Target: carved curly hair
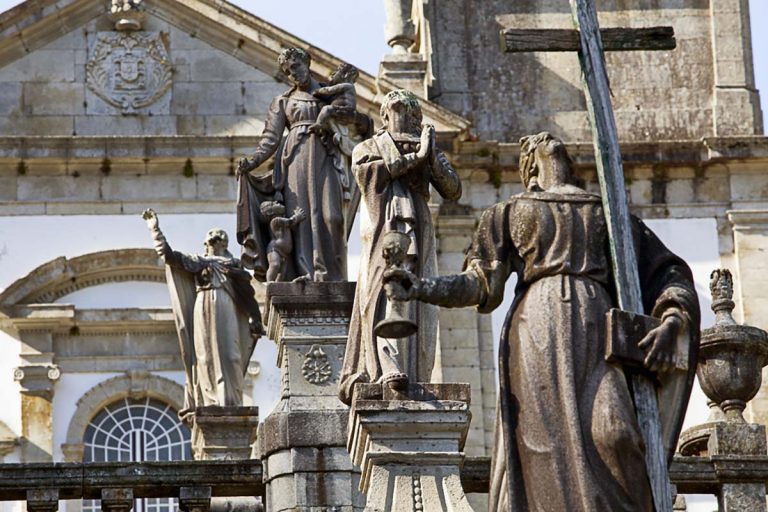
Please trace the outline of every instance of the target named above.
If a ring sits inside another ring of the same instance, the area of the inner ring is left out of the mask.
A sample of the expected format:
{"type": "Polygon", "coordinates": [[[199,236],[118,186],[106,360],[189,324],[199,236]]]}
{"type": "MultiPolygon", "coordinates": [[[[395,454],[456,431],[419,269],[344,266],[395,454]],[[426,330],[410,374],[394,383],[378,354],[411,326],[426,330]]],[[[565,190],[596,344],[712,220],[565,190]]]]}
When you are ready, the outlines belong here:
{"type": "Polygon", "coordinates": [[[285,49],[279,54],[277,62],[282,70],[285,71],[285,66],[287,62],[298,59],[303,62],[309,67],[311,63],[311,57],[309,53],[304,50],[300,48],[295,47],[291,47],[285,49]]]}

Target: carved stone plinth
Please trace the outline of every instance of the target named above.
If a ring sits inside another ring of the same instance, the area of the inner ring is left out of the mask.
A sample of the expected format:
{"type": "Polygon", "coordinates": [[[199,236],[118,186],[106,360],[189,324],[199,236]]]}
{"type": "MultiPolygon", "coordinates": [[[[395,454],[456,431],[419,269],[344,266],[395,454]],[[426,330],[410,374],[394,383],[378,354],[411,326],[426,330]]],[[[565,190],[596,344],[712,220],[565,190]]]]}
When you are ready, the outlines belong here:
{"type": "Polygon", "coordinates": [[[358,489],[359,471],[354,468],[346,451],[348,408],[337,399],[338,380],[344,354],[355,288],[354,283],[270,283],[267,288],[268,334],[278,345],[278,365],[282,373],[281,402],[265,420],[259,433],[259,446],[264,468],[267,510],[315,511],[324,510],[343,512],[363,509],[364,500],[358,489]]]}
{"type": "Polygon", "coordinates": [[[251,458],[252,446],[256,439],[258,423],[258,407],[228,406],[208,406],[195,408],[192,431],[193,455],[196,460],[243,460],[251,458]]]}
{"type": "Polygon", "coordinates": [[[388,510],[413,511],[449,510],[459,512],[472,512],[460,480],[460,471],[464,458],[463,449],[471,418],[469,410],[470,387],[466,384],[421,384],[413,386],[404,394],[394,393],[389,387],[372,384],[358,384],[355,389],[350,419],[348,447],[354,463],[362,469],[360,488],[366,495],[365,511],[376,512],[388,510]]]}
{"type": "Polygon", "coordinates": [[[427,62],[425,58],[419,54],[407,53],[399,53],[385,56],[380,63],[379,70],[379,77],[392,81],[400,87],[406,89],[423,98],[426,98],[427,88],[426,80],[427,78],[427,62]]]}

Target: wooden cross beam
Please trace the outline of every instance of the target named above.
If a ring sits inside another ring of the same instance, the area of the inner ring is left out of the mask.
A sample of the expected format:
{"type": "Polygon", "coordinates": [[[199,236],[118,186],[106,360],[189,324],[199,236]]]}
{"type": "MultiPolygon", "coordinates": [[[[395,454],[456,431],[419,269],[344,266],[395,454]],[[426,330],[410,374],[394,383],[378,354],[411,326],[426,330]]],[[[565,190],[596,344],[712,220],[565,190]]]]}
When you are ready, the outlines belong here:
{"type": "MultiPolygon", "coordinates": [[[[537,30],[525,31],[506,29],[502,31],[503,46],[507,52],[536,51],[578,51],[585,87],[585,94],[590,123],[592,127],[597,172],[609,238],[613,276],[620,308],[633,313],[643,314],[643,308],[637,262],[632,236],[631,221],[624,186],[624,175],[617,130],[612,108],[610,88],[603,54],[604,50],[653,50],[674,48],[674,35],[671,27],[660,27],[648,29],[599,29],[594,0],[570,0],[576,30],[561,31],[537,30]],[[601,38],[602,34],[606,36],[606,43],[601,38]]],[[[631,380],[635,408],[646,447],[646,464],[656,512],[672,512],[672,496],[655,387],[649,379],[639,374],[633,374],[631,380]]]]}
{"type": "MultiPolygon", "coordinates": [[[[552,52],[581,51],[580,31],[573,29],[525,29],[505,28],[500,31],[502,50],[509,53],[532,52],[541,51],[552,52]]],[[[673,27],[665,26],[642,28],[607,28],[599,29],[604,51],[670,50],[676,49],[676,41],[673,27]]]]}

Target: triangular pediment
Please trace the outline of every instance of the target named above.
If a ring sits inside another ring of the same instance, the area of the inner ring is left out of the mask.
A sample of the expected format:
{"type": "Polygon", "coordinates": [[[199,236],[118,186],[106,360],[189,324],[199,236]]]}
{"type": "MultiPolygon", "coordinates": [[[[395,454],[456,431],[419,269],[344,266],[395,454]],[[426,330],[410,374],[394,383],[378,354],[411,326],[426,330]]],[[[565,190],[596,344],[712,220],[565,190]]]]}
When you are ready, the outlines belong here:
{"type": "MultiPolygon", "coordinates": [[[[261,130],[269,100],[287,89],[288,85],[276,62],[280,50],[291,45],[305,48],[313,55],[312,70],[320,80],[326,78],[342,60],[225,1],[217,0],[145,0],[146,18],[143,33],[148,40],[141,42],[149,48],[158,37],[168,50],[171,70],[158,78],[160,63],[153,68],[158,97],[144,98],[134,113],[119,106],[120,94],[110,90],[103,94],[93,88],[93,76],[98,74],[98,64],[88,67],[98,56],[94,50],[99,34],[118,33],[107,13],[107,2],[100,0],[29,0],[0,15],[0,107],[0,129],[10,135],[98,136],[102,135],[143,136],[218,136],[257,135],[261,130]]],[[[378,122],[379,98],[397,85],[362,72],[357,82],[358,108],[378,122]]],[[[433,123],[443,136],[456,136],[465,132],[470,125],[465,119],[426,100],[422,100],[425,122],[433,123]]],[[[126,63],[125,74],[136,73],[135,65],[126,63]]]]}

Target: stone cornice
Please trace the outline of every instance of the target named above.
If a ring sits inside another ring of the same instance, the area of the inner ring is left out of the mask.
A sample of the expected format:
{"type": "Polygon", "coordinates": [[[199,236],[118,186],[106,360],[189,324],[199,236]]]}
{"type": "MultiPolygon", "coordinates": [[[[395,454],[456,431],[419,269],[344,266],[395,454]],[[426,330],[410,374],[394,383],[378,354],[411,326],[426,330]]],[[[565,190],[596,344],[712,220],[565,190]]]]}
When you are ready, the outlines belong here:
{"type": "Polygon", "coordinates": [[[153,249],[120,249],[93,253],[69,259],[64,257],[57,258],[36,268],[27,275],[14,282],[0,294],[0,305],[49,304],[62,297],[84,288],[111,282],[134,281],[165,282],[165,270],[153,249]]]}
{"type": "MultiPolygon", "coordinates": [[[[260,137],[248,136],[173,136],[139,137],[27,136],[23,137],[5,137],[0,142],[0,176],[17,175],[20,162],[25,164],[24,176],[72,175],[77,170],[89,170],[98,175],[181,175],[185,164],[189,158],[197,175],[224,175],[233,173],[233,166],[236,159],[248,153],[258,144],[260,137]]],[[[652,166],[660,164],[667,166],[707,166],[727,162],[768,162],[768,136],[747,136],[742,137],[717,137],[694,140],[644,142],[622,142],[621,147],[624,161],[627,168],[652,166]]],[[[519,157],[519,143],[488,141],[457,141],[449,153],[455,165],[462,170],[516,171],[519,157]]],[[[568,151],[578,168],[594,168],[594,153],[591,143],[567,143],[568,151]]]]}
{"type": "Polygon", "coordinates": [[[63,304],[49,304],[39,305],[31,304],[0,307],[0,329],[13,333],[22,333],[26,331],[44,331],[61,334],[92,335],[120,334],[131,333],[141,334],[162,333],[175,333],[174,318],[170,308],[155,308],[151,309],[131,308],[99,309],[76,309],[73,305],[63,304]]]}
{"type": "MultiPolygon", "coordinates": [[[[745,136],[743,137],[713,137],[696,140],[639,142],[621,142],[621,148],[623,161],[626,167],[662,165],[668,166],[683,165],[707,165],[731,161],[768,161],[768,136],[745,136]]],[[[455,165],[460,168],[508,171],[517,171],[520,149],[519,143],[491,141],[458,141],[454,148],[455,165]]],[[[594,168],[594,152],[592,144],[587,142],[574,142],[566,144],[570,155],[577,167],[594,168]]]]}

